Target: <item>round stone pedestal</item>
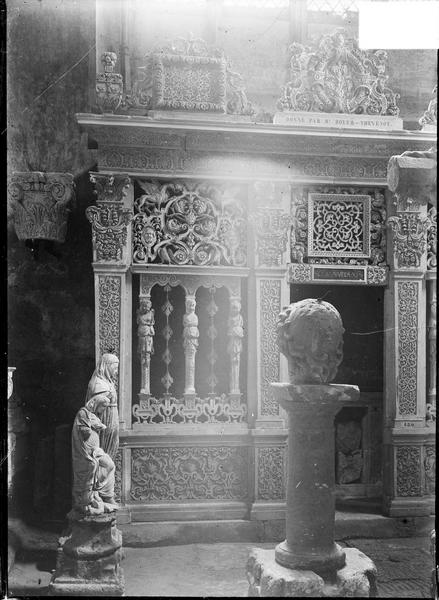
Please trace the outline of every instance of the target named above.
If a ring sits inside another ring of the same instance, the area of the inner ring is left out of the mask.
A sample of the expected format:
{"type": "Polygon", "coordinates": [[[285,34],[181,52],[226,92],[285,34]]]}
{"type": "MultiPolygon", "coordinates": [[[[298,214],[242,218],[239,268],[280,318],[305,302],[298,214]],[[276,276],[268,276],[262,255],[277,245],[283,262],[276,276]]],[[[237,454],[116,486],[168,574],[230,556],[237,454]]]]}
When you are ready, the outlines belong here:
{"type": "Polygon", "coordinates": [[[70,532],[68,536],[60,539],[57,557],[56,571],[49,585],[49,595],[56,596],[122,596],[124,592],[124,581],[123,574],[120,564],[122,557],[122,536],[116,525],[116,512],[97,515],[85,516],[72,511],[68,515],[70,526],[70,532]]]}
{"type": "Polygon", "coordinates": [[[376,597],[377,592],[376,581],[376,569],[372,561],[360,551],[354,548],[344,548],[345,563],[344,567],[336,571],[334,578],[326,580],[311,570],[295,570],[281,566],[275,558],[275,551],[256,548],[251,551],[247,563],[247,578],[249,582],[248,597],[376,597]]]}

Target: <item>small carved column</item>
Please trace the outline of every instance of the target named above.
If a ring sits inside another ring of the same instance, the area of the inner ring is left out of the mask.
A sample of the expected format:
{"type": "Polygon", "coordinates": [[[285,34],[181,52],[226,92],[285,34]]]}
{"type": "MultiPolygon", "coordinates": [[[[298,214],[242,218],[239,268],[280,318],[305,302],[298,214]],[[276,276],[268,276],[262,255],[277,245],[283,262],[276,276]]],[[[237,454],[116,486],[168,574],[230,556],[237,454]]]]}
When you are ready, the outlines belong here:
{"type": "Polygon", "coordinates": [[[230,302],[230,313],[228,321],[228,353],[230,357],[230,395],[236,396],[240,396],[240,384],[239,380],[240,374],[240,361],[241,357],[244,333],[243,324],[243,319],[241,313],[241,297],[231,297],[230,302]]]}
{"type": "Polygon", "coordinates": [[[434,434],[428,429],[426,420],[427,400],[427,382],[426,378],[427,356],[427,292],[426,287],[427,257],[427,232],[431,223],[427,213],[427,204],[433,183],[433,160],[424,153],[406,153],[400,156],[392,157],[389,162],[388,179],[389,188],[396,196],[393,214],[388,220],[392,233],[388,247],[391,268],[389,286],[385,294],[385,404],[383,498],[383,511],[390,516],[413,516],[429,514],[434,504],[428,482],[429,474],[428,461],[434,446],[434,434]]]}
{"type": "Polygon", "coordinates": [[[150,395],[150,367],[151,355],[154,351],[153,341],[155,333],[154,327],[155,323],[155,312],[152,306],[150,292],[145,296],[141,296],[139,309],[137,311],[138,337],[138,352],[140,357],[141,369],[141,388],[140,393],[150,395]]]}
{"type": "Polygon", "coordinates": [[[185,396],[190,395],[195,395],[195,358],[198,346],[198,339],[199,335],[198,324],[198,318],[195,313],[196,303],[195,295],[191,295],[187,294],[185,303],[186,307],[186,312],[183,318],[183,324],[184,328],[183,333],[183,343],[185,355],[185,387],[184,392],[185,396]]]}
{"type": "Polygon", "coordinates": [[[129,225],[132,218],[132,187],[128,176],[119,174],[115,175],[96,173],[90,173],[91,181],[96,185],[97,204],[87,208],[86,215],[92,226],[93,260],[93,268],[95,276],[95,340],[96,362],[104,352],[114,352],[120,359],[118,390],[120,423],[122,428],[131,428],[131,274],[129,268],[131,260],[130,252],[131,246],[131,232],[129,225]]]}

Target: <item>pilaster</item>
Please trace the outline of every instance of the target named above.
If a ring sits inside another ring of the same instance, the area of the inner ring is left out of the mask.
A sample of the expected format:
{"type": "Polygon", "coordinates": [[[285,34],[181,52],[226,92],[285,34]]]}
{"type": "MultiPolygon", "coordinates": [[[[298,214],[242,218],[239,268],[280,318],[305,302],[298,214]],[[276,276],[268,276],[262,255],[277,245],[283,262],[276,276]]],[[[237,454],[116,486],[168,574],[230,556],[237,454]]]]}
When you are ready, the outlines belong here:
{"type": "MultiPolygon", "coordinates": [[[[389,163],[389,188],[397,194],[393,203],[389,197],[390,206],[388,224],[391,231],[388,247],[390,268],[389,286],[385,293],[385,408],[383,465],[384,471],[383,512],[390,516],[418,516],[430,514],[434,506],[434,481],[435,441],[434,431],[428,422],[427,411],[431,386],[431,374],[427,382],[429,336],[427,332],[428,307],[427,271],[431,261],[431,244],[427,244],[428,232],[432,225],[431,217],[427,213],[427,203],[424,180],[416,170],[416,159],[407,167],[404,161],[397,161],[398,157],[392,157],[389,163]]],[[[419,159],[421,172],[425,171],[425,159],[419,159]]]]}
{"type": "Polygon", "coordinates": [[[91,181],[96,185],[97,204],[87,208],[86,215],[92,226],[93,258],[93,267],[95,283],[95,344],[96,362],[104,352],[113,352],[118,356],[120,361],[118,387],[120,425],[121,429],[131,428],[131,312],[132,300],[130,263],[131,235],[129,224],[132,218],[132,186],[128,177],[124,175],[110,175],[91,172],[91,181]]]}

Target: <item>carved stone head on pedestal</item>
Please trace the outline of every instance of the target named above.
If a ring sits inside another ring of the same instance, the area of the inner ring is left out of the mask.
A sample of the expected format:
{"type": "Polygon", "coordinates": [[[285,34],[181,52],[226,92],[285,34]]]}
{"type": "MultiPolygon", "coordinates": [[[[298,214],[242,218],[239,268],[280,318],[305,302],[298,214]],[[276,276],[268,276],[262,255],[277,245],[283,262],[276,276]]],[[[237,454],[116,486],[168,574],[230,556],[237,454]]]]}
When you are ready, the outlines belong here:
{"type": "Polygon", "coordinates": [[[294,384],[328,384],[334,379],[338,368],[343,358],[343,325],[339,312],[330,304],[321,300],[311,299],[306,299],[291,304],[280,313],[277,329],[277,341],[280,351],[287,357],[290,382],[294,384]]]}

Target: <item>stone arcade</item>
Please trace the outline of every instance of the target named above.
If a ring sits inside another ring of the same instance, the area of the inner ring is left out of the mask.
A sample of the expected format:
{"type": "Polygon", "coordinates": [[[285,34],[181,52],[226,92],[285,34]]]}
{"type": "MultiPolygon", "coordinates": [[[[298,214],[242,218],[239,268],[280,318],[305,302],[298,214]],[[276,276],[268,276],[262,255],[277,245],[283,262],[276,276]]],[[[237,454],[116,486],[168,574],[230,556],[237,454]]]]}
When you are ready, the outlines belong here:
{"type": "MultiPolygon", "coordinates": [[[[291,495],[291,465],[300,463],[299,436],[288,451],[288,436],[293,437],[293,386],[348,387],[329,411],[325,422],[302,415],[310,427],[327,434],[328,489],[335,488],[326,512],[327,544],[334,544],[333,523],[334,501],[369,512],[371,506],[388,517],[425,520],[434,512],[436,388],[436,143],[437,99],[426,101],[409,123],[399,106],[416,105],[412,94],[407,102],[387,73],[397,74],[402,64],[387,67],[395,53],[360,51],[353,26],[343,30],[321,23],[305,0],[290,0],[276,35],[289,40],[288,69],[284,59],[286,44],[269,47],[235,67],[241,53],[237,30],[225,36],[233,10],[228,2],[206,1],[206,28],[193,19],[194,36],[188,18],[167,23],[152,8],[146,23],[138,1],[96,1],[96,55],[81,92],[91,100],[70,112],[76,137],[89,148],[86,185],[51,161],[28,172],[22,163],[9,176],[9,197],[15,233],[38,259],[52,243],[72,244],[71,231],[87,227],[93,272],[86,272],[84,254],[74,276],[94,280],[94,309],[80,327],[94,335],[93,360],[113,353],[120,361],[108,415],[110,446],[99,445],[114,463],[116,512],[70,514],[71,529],[58,550],[57,572],[52,584],[69,593],[65,573],[76,569],[77,586],[94,559],[110,579],[101,592],[119,594],[123,591],[119,526],[145,543],[157,522],[163,539],[213,539],[212,532],[221,531],[221,539],[234,539],[237,521],[253,540],[285,539],[285,553],[299,533],[294,528],[311,524],[304,517],[293,523],[285,498],[291,495]],[[308,298],[328,301],[340,314],[346,330],[344,355],[336,379],[288,384],[288,390],[271,385],[289,380],[289,365],[276,344],[276,327],[283,308],[308,298]],[[109,560],[80,545],[84,533],[112,554],[109,560]],[[84,211],[75,216],[75,194],[83,199],[84,211]],[[259,69],[265,51],[271,63],[259,69]]],[[[277,560],[261,552],[253,561],[271,561],[273,569],[312,569],[313,565],[277,560]]],[[[373,582],[373,563],[365,561],[359,580],[373,582]]],[[[23,376],[18,343],[15,388],[23,376]]],[[[335,571],[343,570],[340,551],[333,546],[335,571]]],[[[24,427],[8,432],[12,439],[24,435],[24,427]]],[[[325,402],[325,394],[310,395],[312,403],[325,402]]],[[[50,328],[50,318],[43,314],[40,329],[50,328]]],[[[63,353],[54,342],[49,358],[63,353]]],[[[72,308],[65,292],[63,315],[72,308]]],[[[323,587],[317,565],[314,584],[323,587]]],[[[71,410],[82,406],[79,393],[71,410]]],[[[45,270],[36,262],[35,274],[45,270]]]]}

